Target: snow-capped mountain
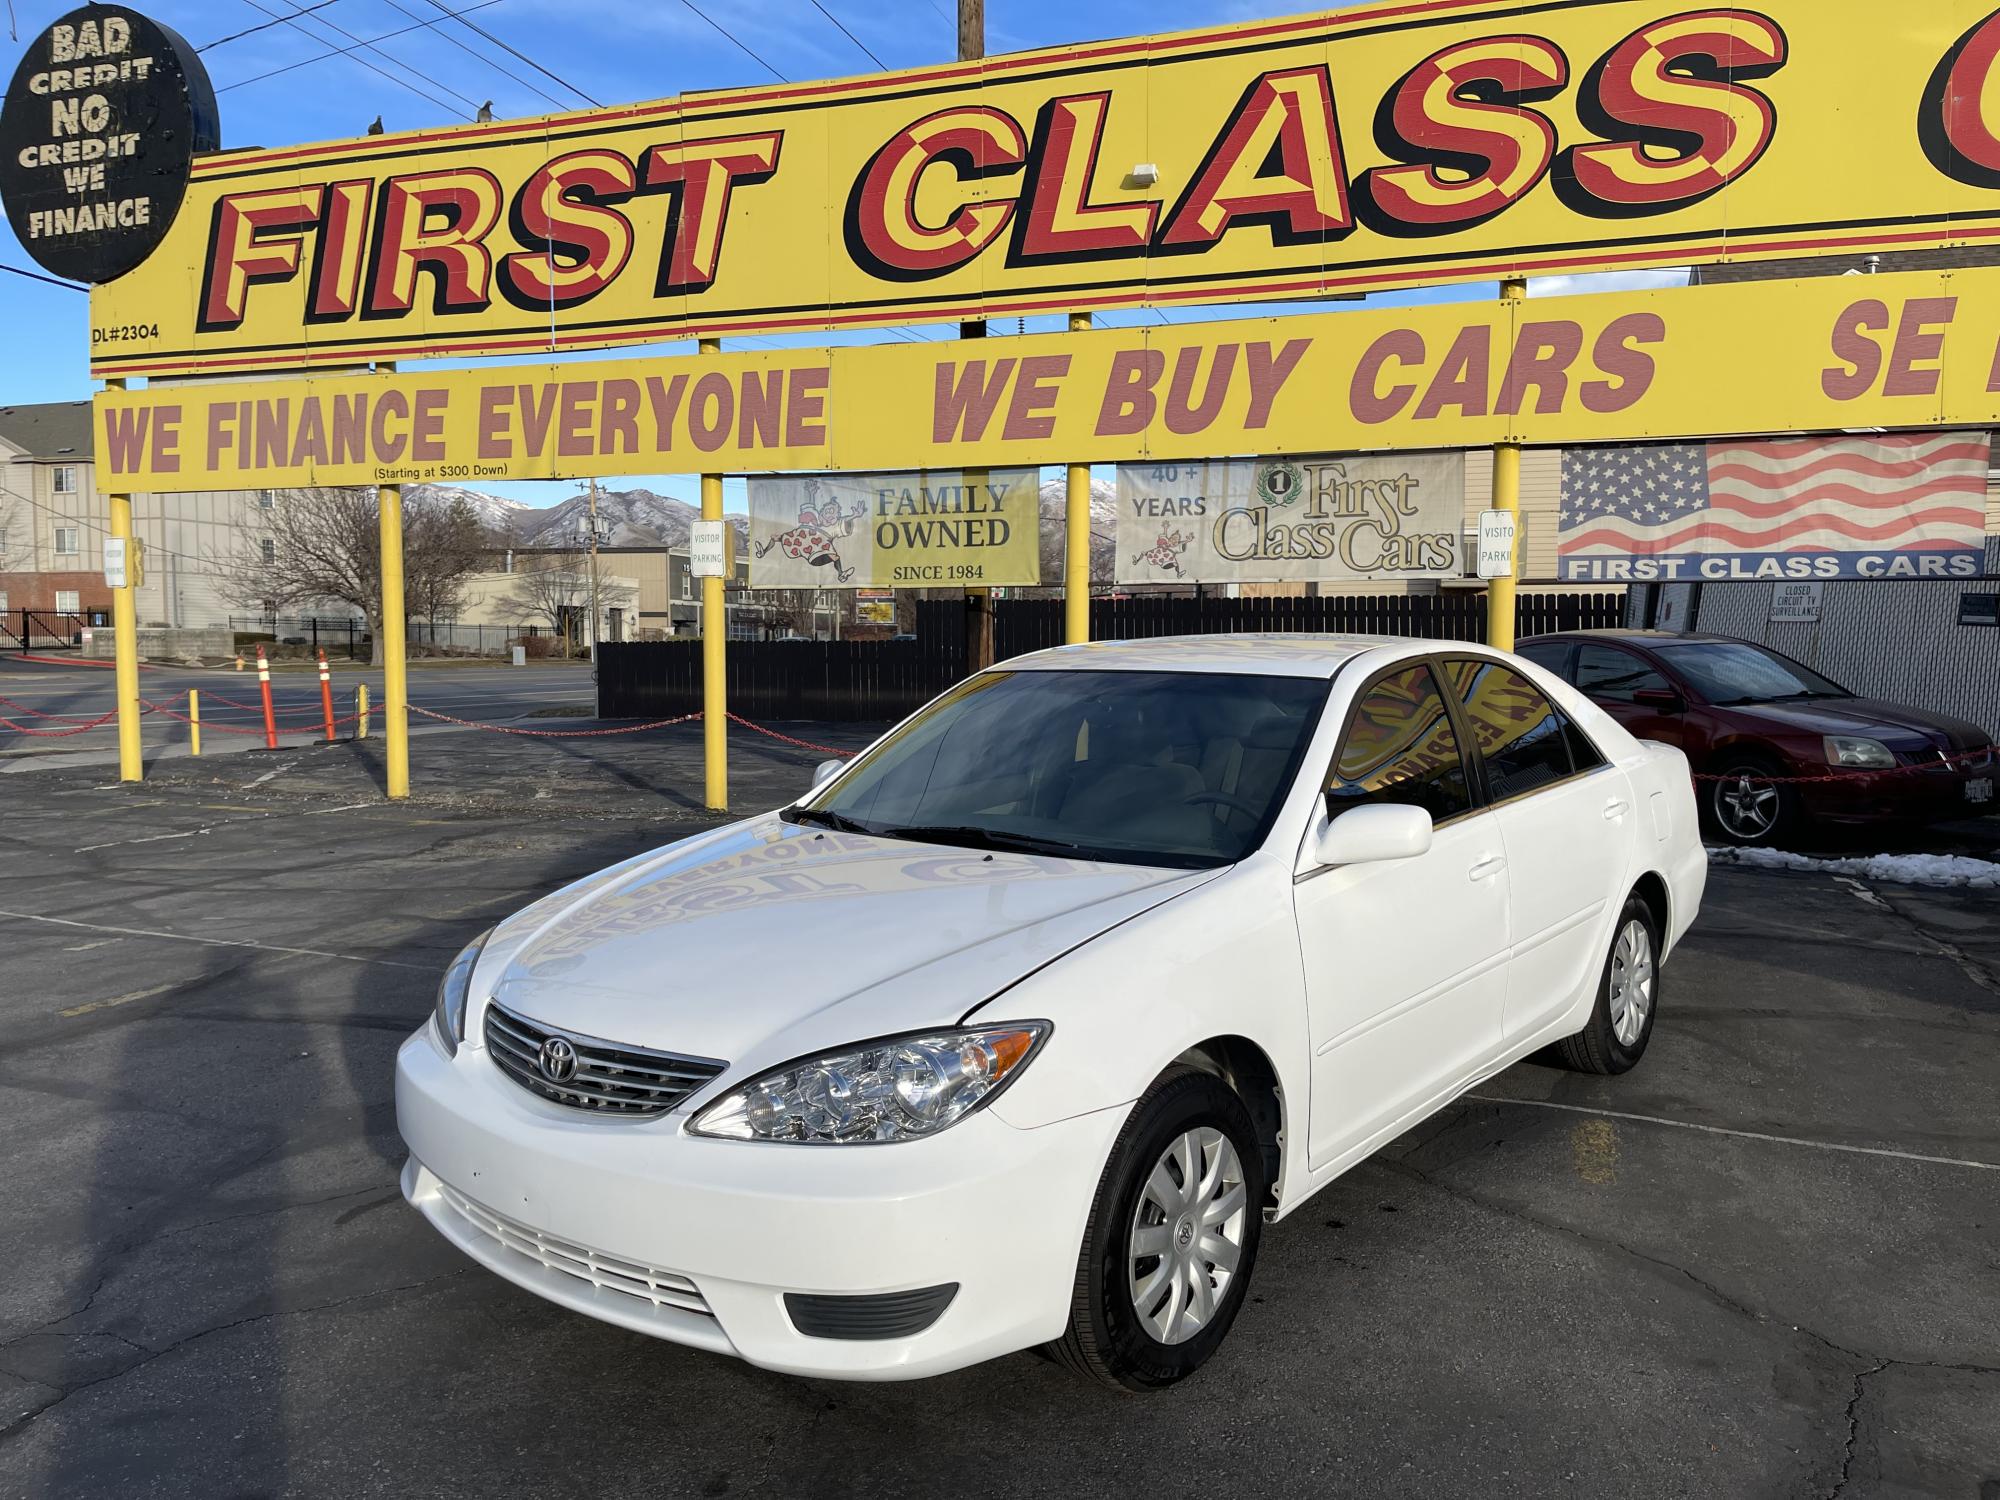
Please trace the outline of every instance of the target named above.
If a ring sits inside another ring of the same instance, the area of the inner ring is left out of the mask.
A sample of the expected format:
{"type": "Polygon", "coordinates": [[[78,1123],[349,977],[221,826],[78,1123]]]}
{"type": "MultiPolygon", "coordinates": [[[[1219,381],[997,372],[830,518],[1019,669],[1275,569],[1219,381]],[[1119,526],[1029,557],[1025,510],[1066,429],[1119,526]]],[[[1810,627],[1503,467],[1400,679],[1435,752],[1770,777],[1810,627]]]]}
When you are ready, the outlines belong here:
{"type": "Polygon", "coordinates": [[[496,495],[453,485],[419,483],[405,486],[405,498],[420,503],[434,502],[446,505],[461,501],[470,507],[483,526],[501,536],[513,537],[521,516],[537,514],[532,508],[520,502],[496,495]]]}
{"type": "MultiPolygon", "coordinates": [[[[1044,588],[1060,588],[1064,574],[1064,548],[1067,489],[1065,480],[1053,480],[1043,484],[1038,496],[1041,516],[1040,539],[1041,582],[1044,588]]],[[[1090,487],[1091,565],[1090,575],[1093,582],[1109,584],[1113,579],[1117,510],[1115,485],[1101,480],[1093,480],[1090,487]]]]}

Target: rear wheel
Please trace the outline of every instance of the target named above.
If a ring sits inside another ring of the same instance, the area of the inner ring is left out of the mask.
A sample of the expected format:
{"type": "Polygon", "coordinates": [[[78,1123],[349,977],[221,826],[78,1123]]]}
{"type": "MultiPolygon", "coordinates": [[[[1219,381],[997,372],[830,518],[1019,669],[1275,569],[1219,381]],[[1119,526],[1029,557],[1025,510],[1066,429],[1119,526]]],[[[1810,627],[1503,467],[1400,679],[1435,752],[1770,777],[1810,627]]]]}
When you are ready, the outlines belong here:
{"type": "Polygon", "coordinates": [[[1782,774],[1773,761],[1746,751],[1721,757],[1709,780],[1704,781],[1703,810],[1714,834],[1730,844],[1747,847],[1770,845],[1790,836],[1797,822],[1797,798],[1794,789],[1780,780],[1782,774]]]}
{"type": "Polygon", "coordinates": [[[1658,926],[1649,905],[1635,896],[1628,899],[1618,919],[1601,978],[1596,1004],[1585,1029],[1555,1045],[1556,1059],[1574,1071],[1608,1075],[1621,1074],[1636,1065],[1645,1052],[1657,1014],[1660,995],[1658,926]]]}
{"type": "Polygon", "coordinates": [[[1264,1158],[1241,1098],[1218,1078],[1191,1070],[1163,1078],[1134,1108],[1100,1180],[1076,1272],[1068,1333],[1047,1349],[1056,1360],[1107,1384],[1134,1391],[1159,1390],[1194,1373],[1218,1348],[1240,1307],[1255,1258],[1267,1194],[1264,1158]]]}

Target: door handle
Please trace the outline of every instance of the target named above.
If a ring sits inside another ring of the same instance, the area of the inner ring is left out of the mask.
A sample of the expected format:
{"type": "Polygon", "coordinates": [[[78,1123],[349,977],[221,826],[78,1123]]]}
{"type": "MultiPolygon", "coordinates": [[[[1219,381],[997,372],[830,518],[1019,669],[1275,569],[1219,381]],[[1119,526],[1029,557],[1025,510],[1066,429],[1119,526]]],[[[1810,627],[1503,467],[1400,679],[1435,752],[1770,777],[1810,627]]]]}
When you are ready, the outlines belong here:
{"type": "Polygon", "coordinates": [[[1490,855],[1477,860],[1469,869],[1469,878],[1476,882],[1498,873],[1505,868],[1506,862],[1504,856],[1490,855]]]}
{"type": "Polygon", "coordinates": [[[1614,821],[1623,817],[1630,809],[1630,803],[1622,799],[1614,798],[1606,803],[1603,812],[1604,818],[1608,821],[1614,821]]]}

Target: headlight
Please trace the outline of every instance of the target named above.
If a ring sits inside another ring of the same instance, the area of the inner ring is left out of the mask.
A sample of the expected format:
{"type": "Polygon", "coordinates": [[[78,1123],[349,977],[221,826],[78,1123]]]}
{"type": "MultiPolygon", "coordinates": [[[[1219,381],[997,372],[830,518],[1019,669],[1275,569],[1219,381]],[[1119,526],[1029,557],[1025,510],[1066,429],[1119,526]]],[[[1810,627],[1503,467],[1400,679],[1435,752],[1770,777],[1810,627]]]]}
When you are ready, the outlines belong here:
{"type": "Polygon", "coordinates": [[[434,1019],[440,1038],[448,1055],[454,1055],[463,1039],[469,986],[474,967],[491,933],[490,929],[471,941],[453,960],[440,983],[434,1009],[434,1019]]]}
{"type": "Polygon", "coordinates": [[[1844,767],[1878,769],[1892,768],[1897,764],[1894,754],[1882,743],[1873,739],[1842,736],[1826,736],[1823,743],[1827,762],[1831,765],[1844,767]]]}
{"type": "Polygon", "coordinates": [[[794,1062],[751,1081],[708,1106],[689,1126],[693,1133],[727,1139],[815,1144],[883,1143],[935,1135],[991,1099],[1025,1065],[1051,1030],[1049,1023],[1037,1021],[890,1039],[794,1062]]]}

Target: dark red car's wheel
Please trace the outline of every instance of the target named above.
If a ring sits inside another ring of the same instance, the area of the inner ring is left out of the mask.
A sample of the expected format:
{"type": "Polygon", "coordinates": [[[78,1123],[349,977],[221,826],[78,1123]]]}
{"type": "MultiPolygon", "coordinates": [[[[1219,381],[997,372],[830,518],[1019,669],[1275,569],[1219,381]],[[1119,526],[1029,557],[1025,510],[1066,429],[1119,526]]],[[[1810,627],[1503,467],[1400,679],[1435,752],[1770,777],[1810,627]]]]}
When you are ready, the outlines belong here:
{"type": "Polygon", "coordinates": [[[1721,757],[1710,770],[1711,779],[1703,782],[1702,810],[1713,833],[1725,843],[1747,847],[1770,846],[1789,837],[1799,821],[1797,792],[1781,778],[1785,775],[1773,760],[1748,752],[1738,752],[1721,757]]]}

